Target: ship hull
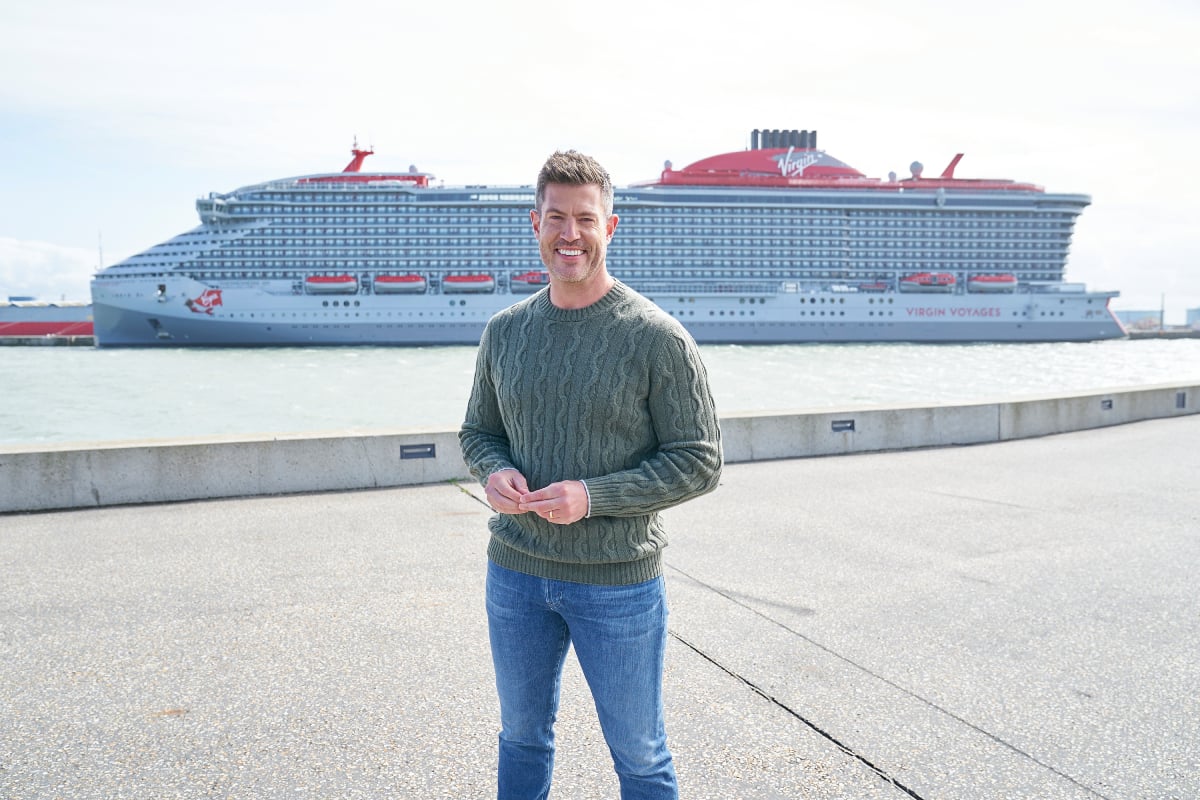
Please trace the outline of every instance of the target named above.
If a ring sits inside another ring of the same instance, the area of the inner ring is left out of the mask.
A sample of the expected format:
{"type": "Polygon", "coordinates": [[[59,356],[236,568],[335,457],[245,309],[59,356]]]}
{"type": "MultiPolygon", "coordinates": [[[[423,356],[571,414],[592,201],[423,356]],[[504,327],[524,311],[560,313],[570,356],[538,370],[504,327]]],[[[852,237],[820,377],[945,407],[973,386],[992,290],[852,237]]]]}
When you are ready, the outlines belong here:
{"type": "MultiPolygon", "coordinates": [[[[972,295],[817,292],[766,297],[719,294],[651,299],[677,318],[698,342],[710,344],[764,344],[818,342],[975,342],[1086,341],[1123,337],[1123,329],[1107,309],[1107,293],[972,295]]],[[[199,310],[187,300],[209,290],[194,281],[183,281],[175,292],[138,291],[137,285],[105,286],[94,292],[93,314],[100,346],[146,347],[227,346],[476,345],[490,316],[529,295],[364,295],[337,301],[306,295],[273,295],[260,289],[222,289],[220,306],[199,310]]]]}

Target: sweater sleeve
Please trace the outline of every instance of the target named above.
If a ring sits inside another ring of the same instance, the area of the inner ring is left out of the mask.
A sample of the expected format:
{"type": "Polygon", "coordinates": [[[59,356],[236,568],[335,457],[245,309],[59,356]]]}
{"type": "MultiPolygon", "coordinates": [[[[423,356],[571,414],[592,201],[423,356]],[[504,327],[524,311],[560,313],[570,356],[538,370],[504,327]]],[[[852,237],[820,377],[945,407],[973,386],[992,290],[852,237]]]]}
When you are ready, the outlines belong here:
{"type": "Polygon", "coordinates": [[[482,337],[477,356],[474,381],[463,424],[459,432],[459,440],[464,460],[471,474],[482,484],[486,483],[488,476],[502,469],[516,468],[512,461],[510,443],[503,422],[492,377],[489,342],[492,334],[490,325],[482,337]]]}
{"type": "Polygon", "coordinates": [[[663,336],[653,351],[648,365],[651,372],[651,389],[648,399],[648,411],[657,440],[657,448],[645,457],[636,468],[585,479],[591,503],[591,516],[637,516],[668,508],[711,491],[717,486],[722,468],[721,434],[705,368],[693,340],[681,331],[663,336]]]}

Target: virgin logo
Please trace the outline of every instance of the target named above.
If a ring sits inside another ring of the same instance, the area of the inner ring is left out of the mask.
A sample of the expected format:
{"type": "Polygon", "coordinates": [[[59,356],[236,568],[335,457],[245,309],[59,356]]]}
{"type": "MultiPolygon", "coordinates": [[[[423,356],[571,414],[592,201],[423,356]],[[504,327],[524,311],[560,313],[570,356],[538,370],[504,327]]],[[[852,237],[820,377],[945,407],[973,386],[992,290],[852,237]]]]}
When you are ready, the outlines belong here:
{"type": "Polygon", "coordinates": [[[185,300],[185,304],[193,313],[205,313],[209,315],[213,315],[213,309],[217,306],[223,306],[221,291],[220,289],[207,289],[197,298],[185,300]]]}
{"type": "Polygon", "coordinates": [[[797,157],[794,147],[789,147],[788,151],[778,161],[781,174],[787,177],[802,175],[805,169],[819,160],[819,154],[812,152],[806,152],[797,157]]]}

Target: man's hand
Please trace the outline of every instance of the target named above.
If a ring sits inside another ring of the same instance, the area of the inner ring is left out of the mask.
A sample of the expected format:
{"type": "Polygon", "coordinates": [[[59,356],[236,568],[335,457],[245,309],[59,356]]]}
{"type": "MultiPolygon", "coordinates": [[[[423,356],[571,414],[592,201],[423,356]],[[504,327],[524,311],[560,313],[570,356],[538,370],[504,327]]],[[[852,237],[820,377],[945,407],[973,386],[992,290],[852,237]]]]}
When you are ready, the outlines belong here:
{"type": "Polygon", "coordinates": [[[521,499],[530,492],[525,478],[521,472],[515,469],[505,469],[492,473],[488,478],[485,488],[485,496],[491,507],[497,512],[507,514],[519,514],[524,513],[528,510],[520,507],[521,499]]]}
{"type": "Polygon", "coordinates": [[[523,512],[532,512],[554,524],[570,524],[584,518],[588,512],[588,495],[584,484],[579,481],[563,481],[554,483],[534,492],[526,492],[519,500],[519,509],[523,512]]]}

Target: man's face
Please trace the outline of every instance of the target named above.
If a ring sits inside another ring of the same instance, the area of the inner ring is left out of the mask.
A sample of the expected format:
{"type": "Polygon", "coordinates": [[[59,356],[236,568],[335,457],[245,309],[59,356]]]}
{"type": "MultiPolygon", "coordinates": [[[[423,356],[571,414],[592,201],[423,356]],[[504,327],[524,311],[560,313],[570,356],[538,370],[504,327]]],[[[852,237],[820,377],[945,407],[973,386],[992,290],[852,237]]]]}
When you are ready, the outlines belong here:
{"type": "Polygon", "coordinates": [[[605,279],[607,274],[605,264],[606,250],[615,230],[618,220],[617,215],[605,216],[600,187],[593,185],[547,184],[541,209],[531,212],[533,228],[538,240],[542,260],[553,279],[564,283],[583,284],[605,279]]]}

